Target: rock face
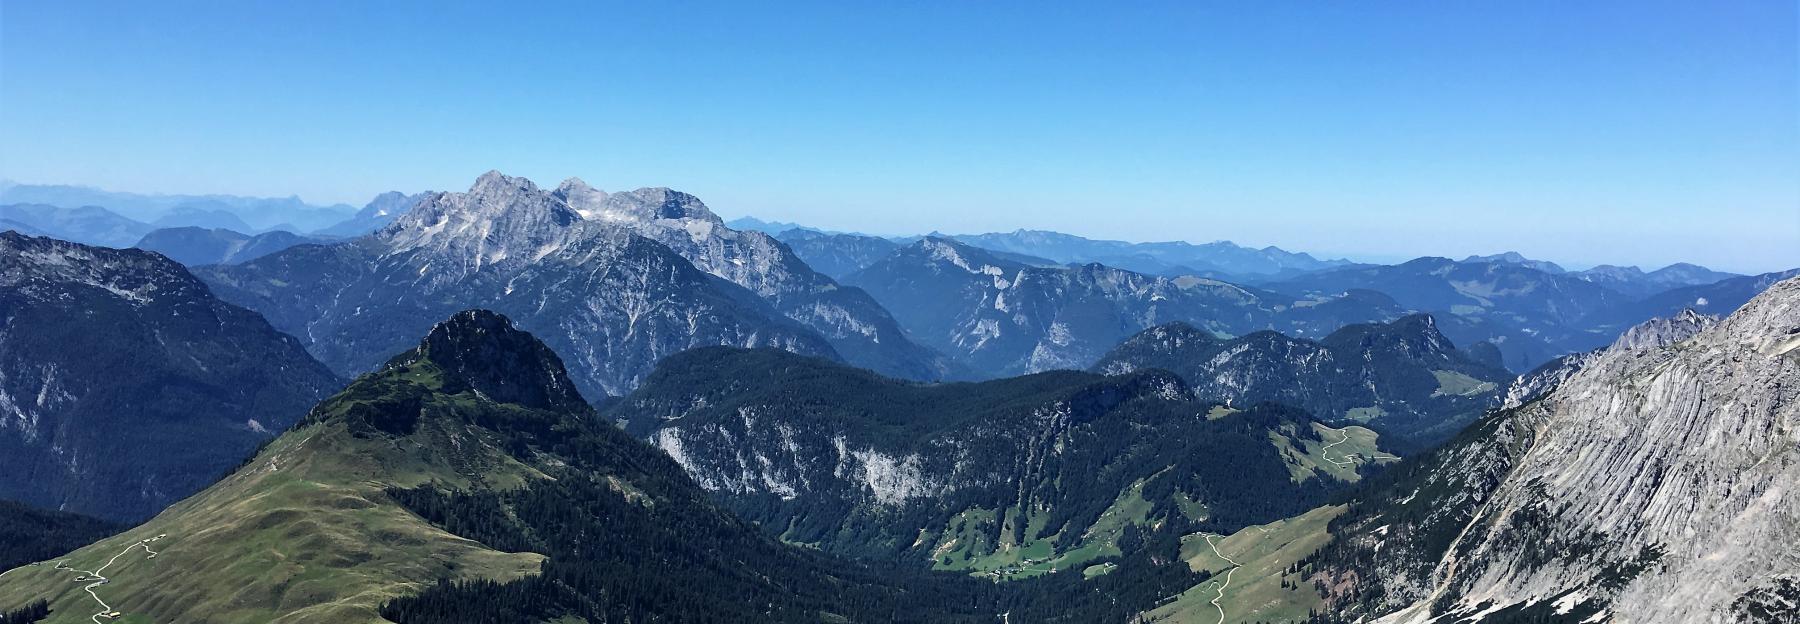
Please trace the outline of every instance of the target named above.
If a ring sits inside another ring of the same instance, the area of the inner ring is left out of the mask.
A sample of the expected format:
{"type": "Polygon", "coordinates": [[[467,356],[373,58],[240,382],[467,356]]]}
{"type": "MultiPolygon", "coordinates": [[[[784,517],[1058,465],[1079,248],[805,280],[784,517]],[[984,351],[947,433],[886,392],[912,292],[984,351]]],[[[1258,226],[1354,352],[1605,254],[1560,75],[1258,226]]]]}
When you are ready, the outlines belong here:
{"type": "Polygon", "coordinates": [[[1685,309],[1673,317],[1653,319],[1640,324],[1626,331],[1607,348],[1562,356],[1514,380],[1507,388],[1502,407],[1509,409],[1517,407],[1554,389],[1583,368],[1597,360],[1604,351],[1655,348],[1685,340],[1715,324],[1719,317],[1700,314],[1690,309],[1685,309]]]}
{"type": "Polygon", "coordinates": [[[905,341],[892,321],[860,291],[840,288],[801,263],[766,234],[728,231],[693,197],[660,188],[608,195],[572,180],[555,192],[540,190],[532,181],[489,172],[464,193],[436,193],[372,236],[325,247],[299,247],[234,267],[210,267],[200,273],[226,298],[263,312],[275,325],[300,336],[323,362],[347,374],[370,370],[440,319],[468,306],[484,306],[508,315],[563,354],[582,393],[595,397],[628,392],[658,359],[685,349],[704,345],[769,346],[829,357],[855,356],[854,362],[897,375],[932,377],[932,354],[905,341]]]}
{"type": "Polygon", "coordinates": [[[1358,588],[1336,595],[1346,613],[1389,614],[1386,621],[1409,622],[1444,613],[1575,614],[1578,619],[1604,611],[1620,622],[1748,621],[1781,604],[1800,569],[1800,502],[1792,488],[1800,478],[1800,280],[1790,279],[1774,285],[1716,325],[1690,314],[1631,335],[1591,359],[1546,396],[1486,419],[1343,520],[1347,546],[1329,558],[1338,563],[1332,586],[1358,588]]]}
{"type": "Polygon", "coordinates": [[[897,381],[829,362],[772,350],[709,348],[667,358],[639,390],[609,405],[604,414],[670,453],[700,485],[719,494],[733,510],[789,540],[847,554],[928,562],[941,569],[993,571],[1017,564],[1080,570],[1093,558],[1119,554],[1128,533],[1166,522],[1211,530],[1232,529],[1304,510],[1357,474],[1362,462],[1321,452],[1339,437],[1296,410],[1269,405],[1239,411],[1196,399],[1180,380],[1162,371],[1107,377],[1065,370],[974,384],[921,385],[897,381]]]}
{"type": "Polygon", "coordinates": [[[860,290],[840,287],[834,280],[808,266],[791,250],[763,231],[730,229],[695,196],[664,188],[648,188],[609,194],[574,178],[565,181],[552,193],[587,220],[620,225],[669,247],[702,270],[753,291],[785,316],[823,335],[846,361],[890,375],[912,379],[939,380],[951,373],[951,365],[938,354],[909,342],[899,324],[875,300],[860,290]]]}
{"type": "Polygon", "coordinates": [[[1411,315],[1389,323],[1348,325],[1317,341],[1289,337],[1269,330],[1233,339],[1221,339],[1184,323],[1173,323],[1146,330],[1123,342],[1092,367],[1096,373],[1119,374],[1148,369],[1165,369],[1181,375],[1200,397],[1242,406],[1269,400],[1303,408],[1324,421],[1366,423],[1422,447],[1443,440],[1497,404],[1512,375],[1505,370],[1480,363],[1453,346],[1428,315],[1411,315]]]}
{"type": "Polygon", "coordinates": [[[150,252],[101,248],[0,232],[0,497],[117,520],[140,520],[206,485],[267,439],[293,423],[313,403],[341,385],[339,379],[305,353],[299,341],[278,332],[256,314],[213,298],[207,287],[174,262],[150,252]]]}
{"type": "MultiPolygon", "coordinates": [[[[1186,321],[1204,330],[1227,335],[1244,334],[1285,322],[1280,315],[1301,310],[1298,299],[1205,278],[1150,276],[1096,264],[1072,267],[1042,267],[1026,265],[953,240],[927,237],[844,279],[847,283],[863,288],[890,309],[916,340],[956,357],[973,370],[990,377],[1063,368],[1086,368],[1121,340],[1138,331],[1166,322],[1186,321]]],[[[1388,309],[1350,298],[1325,298],[1308,303],[1340,300],[1350,304],[1306,311],[1308,324],[1336,326],[1345,322],[1389,320],[1388,309]],[[1336,317],[1337,324],[1315,317],[1326,310],[1336,317]]]]}

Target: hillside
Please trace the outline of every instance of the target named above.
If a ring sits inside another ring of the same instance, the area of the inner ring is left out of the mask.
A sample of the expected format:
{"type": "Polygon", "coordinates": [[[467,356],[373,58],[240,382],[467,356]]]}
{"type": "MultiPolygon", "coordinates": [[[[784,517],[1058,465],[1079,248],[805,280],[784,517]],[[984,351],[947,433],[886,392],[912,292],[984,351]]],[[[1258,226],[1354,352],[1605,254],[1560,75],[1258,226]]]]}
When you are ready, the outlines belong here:
{"type": "Polygon", "coordinates": [[[668,358],[638,391],[611,404],[604,414],[669,453],[702,486],[720,495],[729,507],[783,539],[831,551],[1010,579],[1088,568],[1131,552],[1134,533],[1176,526],[1225,531],[1299,512],[1323,501],[1327,493],[1361,477],[1368,463],[1390,461],[1367,428],[1330,429],[1293,410],[1272,405],[1236,409],[1192,399],[1182,381],[1161,371],[1116,377],[1058,371],[979,383],[919,385],[781,351],[708,348],[668,358]]]}
{"type": "Polygon", "coordinates": [[[124,613],[123,622],[327,622],[608,621],[710,617],[738,621],[822,620],[836,614],[856,620],[990,621],[998,603],[982,584],[952,576],[890,575],[779,544],[715,507],[667,456],[596,419],[553,352],[499,315],[471,310],[438,324],[422,343],[328,400],[230,476],[140,526],[60,558],[8,572],[0,581],[0,611],[48,598],[55,622],[85,620],[86,614],[110,608],[124,613]],[[105,576],[105,584],[71,583],[105,576]]]}

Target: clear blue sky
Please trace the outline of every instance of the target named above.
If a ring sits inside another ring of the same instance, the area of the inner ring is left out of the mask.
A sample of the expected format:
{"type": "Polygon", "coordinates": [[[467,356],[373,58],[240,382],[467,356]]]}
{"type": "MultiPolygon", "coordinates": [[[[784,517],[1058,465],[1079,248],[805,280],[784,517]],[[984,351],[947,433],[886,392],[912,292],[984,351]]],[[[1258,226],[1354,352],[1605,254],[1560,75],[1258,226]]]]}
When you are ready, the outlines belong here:
{"type": "Polygon", "coordinates": [[[635,3],[623,6],[475,3],[449,8],[399,2],[88,2],[0,0],[0,176],[22,182],[90,184],[116,190],[284,195],[359,204],[380,190],[460,189],[491,167],[551,184],[573,174],[609,190],[662,184],[698,194],[719,212],[881,233],[1049,228],[1103,238],[1213,240],[1379,258],[1516,251],[1573,264],[1695,261],[1741,272],[1800,266],[1800,21],[1794,1],[1670,2],[1279,2],[1050,5],[1043,3],[635,3]]]}

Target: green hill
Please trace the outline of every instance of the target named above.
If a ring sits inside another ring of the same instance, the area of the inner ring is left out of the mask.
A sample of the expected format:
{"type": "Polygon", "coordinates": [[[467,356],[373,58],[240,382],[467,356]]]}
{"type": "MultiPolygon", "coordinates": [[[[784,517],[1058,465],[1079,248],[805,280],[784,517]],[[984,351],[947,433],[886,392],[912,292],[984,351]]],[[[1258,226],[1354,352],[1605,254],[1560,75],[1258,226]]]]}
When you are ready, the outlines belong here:
{"type": "Polygon", "coordinates": [[[47,599],[51,622],[88,622],[91,614],[118,612],[120,622],[450,622],[715,620],[990,621],[999,608],[990,585],[955,575],[889,573],[780,544],[712,505],[674,461],[595,417],[550,350],[494,313],[471,311],[439,324],[422,343],[325,402],[228,477],[139,526],[66,555],[7,572],[0,580],[0,613],[47,599]]]}

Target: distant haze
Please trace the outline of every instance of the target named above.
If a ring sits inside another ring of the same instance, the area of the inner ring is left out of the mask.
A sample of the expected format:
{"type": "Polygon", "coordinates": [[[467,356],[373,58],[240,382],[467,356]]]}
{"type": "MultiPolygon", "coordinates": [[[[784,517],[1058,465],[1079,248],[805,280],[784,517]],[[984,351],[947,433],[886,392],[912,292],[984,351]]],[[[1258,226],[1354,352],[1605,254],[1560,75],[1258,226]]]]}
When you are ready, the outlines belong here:
{"type": "Polygon", "coordinates": [[[743,3],[608,8],[576,3],[525,10],[418,3],[7,3],[0,24],[0,178],[150,193],[299,195],[312,204],[363,204],[382,190],[463,189],[481,172],[495,168],[550,184],[574,175],[607,190],[666,185],[698,195],[724,217],[749,215],[831,229],[891,233],[1053,230],[1097,238],[1233,242],[1363,260],[1517,252],[1574,267],[1605,263],[1657,267],[1681,260],[1744,273],[1800,267],[1800,15],[1794,2],[1622,3],[1146,4],[1051,10],[1035,4],[916,7],[824,2],[779,10],[743,3]]]}

